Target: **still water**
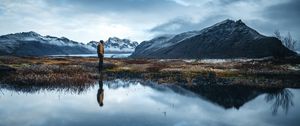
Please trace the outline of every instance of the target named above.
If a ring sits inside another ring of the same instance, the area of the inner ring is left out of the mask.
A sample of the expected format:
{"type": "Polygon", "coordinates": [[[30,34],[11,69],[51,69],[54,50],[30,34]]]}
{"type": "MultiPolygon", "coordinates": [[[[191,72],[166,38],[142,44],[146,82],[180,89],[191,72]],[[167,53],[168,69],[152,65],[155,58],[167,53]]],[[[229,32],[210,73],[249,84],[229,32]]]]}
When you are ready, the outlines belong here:
{"type": "MultiPolygon", "coordinates": [[[[125,58],[129,57],[132,53],[105,53],[104,56],[106,58],[125,58]]],[[[96,54],[70,54],[68,55],[50,55],[48,56],[57,57],[98,57],[98,55],[96,54]]]]}
{"type": "Polygon", "coordinates": [[[0,126],[87,126],[91,125],[118,126],[197,126],[201,125],[208,126],[239,126],[243,125],[252,126],[299,126],[300,122],[300,89],[263,90],[228,87],[211,87],[205,86],[191,87],[168,85],[159,85],[153,82],[133,80],[117,80],[101,82],[82,86],[56,86],[58,87],[29,85],[25,86],[15,85],[0,85],[0,126]],[[103,98],[102,102],[104,106],[100,106],[99,97],[100,93],[103,98]]]}

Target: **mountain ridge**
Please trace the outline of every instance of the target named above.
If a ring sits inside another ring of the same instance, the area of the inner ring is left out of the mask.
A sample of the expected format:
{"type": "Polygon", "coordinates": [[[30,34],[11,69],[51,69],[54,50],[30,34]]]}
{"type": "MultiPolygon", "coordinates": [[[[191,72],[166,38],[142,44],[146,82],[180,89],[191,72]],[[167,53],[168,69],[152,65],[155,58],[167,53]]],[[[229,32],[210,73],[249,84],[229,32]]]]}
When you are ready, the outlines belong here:
{"type": "MultiPolygon", "coordinates": [[[[32,31],[27,32],[13,33],[9,34],[0,36],[0,55],[6,55],[29,56],[35,56],[54,55],[58,55],[81,54],[92,54],[96,53],[97,47],[91,43],[97,44],[96,40],[87,44],[86,44],[79,42],[74,41],[69,39],[65,37],[57,37],[48,35],[44,36],[41,35],[33,31],[32,31]]],[[[106,45],[106,52],[111,53],[120,53],[126,46],[130,49],[125,51],[128,52],[132,52],[135,47],[137,46],[137,42],[134,42],[132,45],[130,40],[126,39],[126,45],[119,44],[120,48],[122,46],[123,48],[119,50],[110,51],[109,45],[106,45]],[[134,46],[132,47],[129,46],[134,46]]],[[[119,42],[123,40],[125,41],[125,39],[120,39],[116,37],[113,38],[120,40],[119,42]]],[[[117,48],[119,47],[114,47],[117,48]]]]}
{"type": "MultiPolygon", "coordinates": [[[[125,53],[129,53],[133,52],[136,47],[138,46],[138,42],[129,40],[130,39],[121,39],[117,37],[109,37],[107,41],[104,42],[104,44],[105,52],[110,53],[118,52],[121,53],[119,52],[125,53]]],[[[90,41],[90,42],[86,44],[90,46],[91,46],[95,48],[96,48],[99,42],[95,41],[90,41]]]]}
{"type": "Polygon", "coordinates": [[[259,58],[272,56],[277,57],[293,55],[296,54],[282,45],[281,41],[276,38],[272,37],[268,37],[263,35],[259,33],[255,30],[249,27],[243,22],[240,20],[235,21],[227,19],[211,26],[203,29],[199,31],[193,31],[181,33],[173,36],[162,41],[157,41],[155,38],[151,40],[142,42],[136,49],[134,53],[129,57],[136,58],[188,58],[186,59],[193,58],[259,58]],[[154,46],[156,45],[164,45],[162,46],[154,46]]]}

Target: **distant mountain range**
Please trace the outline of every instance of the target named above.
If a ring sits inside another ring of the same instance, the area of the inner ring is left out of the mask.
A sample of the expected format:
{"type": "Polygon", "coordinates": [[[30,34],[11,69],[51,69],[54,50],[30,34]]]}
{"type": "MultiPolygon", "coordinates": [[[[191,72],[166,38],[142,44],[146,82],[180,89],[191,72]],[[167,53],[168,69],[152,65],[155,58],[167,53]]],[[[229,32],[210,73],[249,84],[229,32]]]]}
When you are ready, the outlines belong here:
{"type": "MultiPolygon", "coordinates": [[[[70,40],[68,38],[62,37],[61,38],[50,36],[41,36],[40,34],[30,31],[31,32],[26,32],[4,35],[0,36],[0,55],[7,55],[30,56],[35,56],[54,55],[58,55],[81,54],[92,54],[96,53],[96,46],[99,42],[92,41],[87,44],[82,43],[70,40]]],[[[134,49],[138,44],[137,42],[133,42],[127,39],[121,39],[114,37],[108,39],[105,43],[105,51],[108,53],[125,53],[123,52],[129,53],[134,51],[134,49]]]]}
{"type": "MultiPolygon", "coordinates": [[[[132,41],[131,41],[128,39],[120,39],[116,37],[111,37],[106,41],[105,42],[105,52],[110,53],[132,53],[138,45],[138,42],[132,41]]],[[[90,41],[92,42],[87,43],[87,45],[92,47],[96,48],[99,42],[94,41],[90,41]]]]}
{"type": "MultiPolygon", "coordinates": [[[[188,59],[201,58],[209,58],[213,59],[224,58],[257,58],[273,56],[275,57],[279,57],[295,55],[296,53],[288,49],[282,45],[281,41],[274,37],[269,37],[262,35],[248,26],[240,20],[236,21],[230,20],[225,20],[212,26],[199,31],[190,31],[175,35],[168,35],[160,36],[148,41],[143,41],[140,45],[136,42],[125,39],[120,39],[116,37],[112,37],[105,41],[105,53],[134,53],[129,57],[136,58],[184,58],[188,59]]],[[[98,42],[92,41],[86,44],[70,40],[64,37],[43,36],[37,33],[30,31],[31,32],[26,32],[4,35],[0,36],[0,55],[34,56],[57,55],[84,54],[95,54],[97,49],[98,42]]]]}
{"type": "Polygon", "coordinates": [[[142,42],[139,46],[137,46],[134,53],[129,57],[136,58],[200,58],[257,58],[273,56],[277,57],[281,57],[286,56],[295,55],[296,53],[288,49],[282,45],[281,41],[276,38],[272,37],[268,37],[260,34],[256,31],[248,26],[240,20],[236,21],[230,20],[225,20],[212,26],[199,31],[190,31],[175,35],[169,35],[157,37],[151,40],[142,42]]]}

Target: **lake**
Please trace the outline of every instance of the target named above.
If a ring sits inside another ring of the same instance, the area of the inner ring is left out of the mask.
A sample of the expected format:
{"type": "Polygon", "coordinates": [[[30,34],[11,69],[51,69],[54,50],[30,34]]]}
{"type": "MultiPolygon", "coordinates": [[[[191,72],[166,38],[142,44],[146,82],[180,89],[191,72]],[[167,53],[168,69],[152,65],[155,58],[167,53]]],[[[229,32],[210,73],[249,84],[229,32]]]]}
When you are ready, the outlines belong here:
{"type": "Polygon", "coordinates": [[[30,85],[10,85],[0,84],[0,126],[7,126],[91,126],[95,125],[114,126],[200,126],[198,125],[211,126],[239,126],[243,125],[252,126],[298,126],[300,123],[300,89],[277,89],[273,90],[257,89],[252,89],[240,87],[199,86],[194,87],[184,86],[177,86],[169,84],[160,85],[154,82],[137,80],[124,80],[117,79],[113,80],[79,86],[70,86],[30,85]],[[98,102],[99,90],[103,97],[103,107],[98,102]]]}
{"type": "MultiPolygon", "coordinates": [[[[106,58],[124,58],[128,57],[133,53],[105,53],[104,56],[106,58]]],[[[98,57],[98,55],[96,54],[70,54],[68,55],[51,55],[49,56],[56,57],[98,57]]]]}

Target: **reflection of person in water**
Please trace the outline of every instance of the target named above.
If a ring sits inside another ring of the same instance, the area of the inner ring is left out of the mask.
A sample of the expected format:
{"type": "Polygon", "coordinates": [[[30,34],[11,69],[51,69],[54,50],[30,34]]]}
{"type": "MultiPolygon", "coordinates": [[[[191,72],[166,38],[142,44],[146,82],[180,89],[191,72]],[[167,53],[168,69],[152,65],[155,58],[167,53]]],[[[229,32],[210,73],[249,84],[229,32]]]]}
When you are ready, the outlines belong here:
{"type": "Polygon", "coordinates": [[[103,85],[103,75],[101,71],[100,75],[99,84],[99,88],[97,94],[97,101],[100,107],[104,106],[103,105],[104,94],[103,85]]]}

